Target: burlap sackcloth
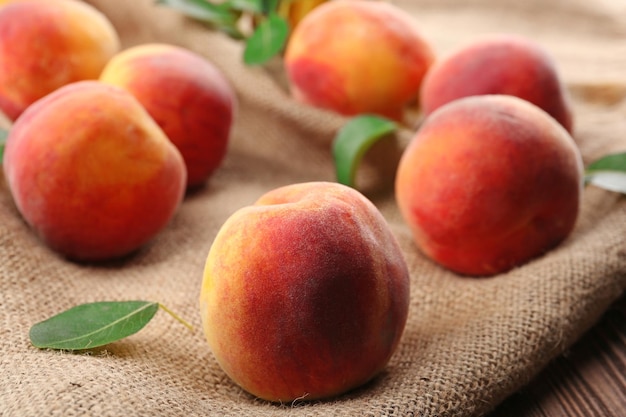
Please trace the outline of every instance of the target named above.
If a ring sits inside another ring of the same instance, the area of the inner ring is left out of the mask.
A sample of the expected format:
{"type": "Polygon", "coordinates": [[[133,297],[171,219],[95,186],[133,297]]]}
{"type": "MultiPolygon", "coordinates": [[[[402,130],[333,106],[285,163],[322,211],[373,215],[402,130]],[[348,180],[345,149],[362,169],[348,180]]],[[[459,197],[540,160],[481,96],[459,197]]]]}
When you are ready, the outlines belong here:
{"type": "MultiPolygon", "coordinates": [[[[276,405],[253,398],[234,385],[216,365],[202,334],[197,303],[205,258],[217,229],[231,213],[273,188],[291,183],[315,180],[335,180],[330,148],[332,137],[346,119],[294,103],[285,92],[278,65],[250,68],[241,63],[242,46],[147,0],[93,0],[112,20],[121,35],[125,47],[144,42],[166,42],[182,45],[202,54],[224,70],[239,94],[239,109],[227,159],[206,188],[188,196],[170,225],[148,246],[128,260],[108,265],[80,265],[68,262],[45,248],[25,226],[12,204],[5,184],[0,191],[0,346],[0,416],[202,416],[215,415],[254,416],[355,415],[472,416],[484,414],[531,379],[537,372],[584,333],[622,292],[626,284],[626,205],[619,195],[591,187],[585,189],[580,219],[572,235],[554,251],[509,273],[486,279],[465,279],[435,266],[417,251],[398,212],[388,178],[396,156],[382,147],[373,151],[360,172],[360,187],[384,213],[406,256],[412,279],[410,315],[401,344],[383,374],[362,388],[330,401],[276,405]],[[194,333],[161,312],[142,331],[126,339],[81,355],[32,348],[27,335],[31,325],[76,304],[94,301],[142,299],[161,302],[195,325],[194,333]]],[[[554,56],[575,102],[576,119],[575,136],[587,162],[608,152],[626,150],[626,8],[621,0],[525,0],[397,0],[396,4],[412,13],[422,30],[440,55],[482,33],[507,31],[524,34],[541,42],[554,56]]]]}

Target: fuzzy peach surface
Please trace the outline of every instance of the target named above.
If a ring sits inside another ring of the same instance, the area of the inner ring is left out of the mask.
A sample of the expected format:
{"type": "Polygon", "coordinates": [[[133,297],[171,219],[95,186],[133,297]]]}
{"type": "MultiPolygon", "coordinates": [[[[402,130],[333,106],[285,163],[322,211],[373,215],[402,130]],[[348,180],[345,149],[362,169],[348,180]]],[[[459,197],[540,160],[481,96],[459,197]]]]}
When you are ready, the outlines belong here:
{"type": "Polygon", "coordinates": [[[113,57],[105,67],[99,79],[103,82],[125,88],[137,98],[180,151],[185,161],[188,175],[188,187],[200,186],[219,168],[226,154],[236,106],[236,96],[226,77],[211,63],[204,58],[186,49],[167,44],[143,44],[125,50],[113,57]]]}
{"type": "Polygon", "coordinates": [[[503,34],[486,35],[466,44],[435,62],[424,79],[420,95],[420,100],[425,114],[429,114],[446,103],[466,96],[490,94],[504,94],[516,96],[530,102],[543,109],[553,117],[569,132],[573,131],[573,111],[568,92],[561,80],[557,65],[553,58],[542,46],[528,38],[517,35],[503,34]]]}
{"type": "Polygon", "coordinates": [[[73,0],[41,1],[35,0],[22,0],[4,5],[0,9],[0,93],[0,108],[14,121],[31,103],[62,86],[72,82],[97,78],[107,62],[120,48],[120,41],[114,27],[101,12],[84,2],[73,0]]]}
{"type": "Polygon", "coordinates": [[[422,79],[434,59],[434,53],[418,31],[414,22],[400,10],[388,3],[353,0],[341,0],[323,4],[317,7],[304,18],[293,33],[286,49],[284,61],[294,97],[305,103],[334,110],[347,115],[371,112],[401,120],[403,107],[417,96],[422,79]]]}
{"type": "Polygon", "coordinates": [[[407,148],[400,162],[396,183],[396,197],[402,213],[412,231],[417,246],[427,255],[449,269],[466,275],[490,275],[506,271],[546,252],[561,242],[574,227],[582,193],[582,160],[577,146],[565,129],[538,107],[516,97],[483,95],[459,99],[440,108],[428,117],[407,148]]]}
{"type": "Polygon", "coordinates": [[[408,313],[409,276],[401,251],[380,213],[370,202],[352,189],[332,183],[296,184],[271,191],[251,206],[239,210],[229,218],[218,233],[207,258],[200,301],[204,330],[211,349],[222,368],[235,382],[254,395],[273,401],[290,401],[297,398],[315,399],[336,395],[367,382],[385,366],[399,342],[408,313]]]}
{"type": "Polygon", "coordinates": [[[30,106],[15,123],[7,140],[4,158],[4,172],[17,207],[27,222],[47,244],[68,257],[81,260],[98,260],[124,255],[147,242],[168,222],[182,200],[186,176],[182,159],[179,153],[137,101],[125,91],[93,81],[84,81],[65,86],[30,106]]]}

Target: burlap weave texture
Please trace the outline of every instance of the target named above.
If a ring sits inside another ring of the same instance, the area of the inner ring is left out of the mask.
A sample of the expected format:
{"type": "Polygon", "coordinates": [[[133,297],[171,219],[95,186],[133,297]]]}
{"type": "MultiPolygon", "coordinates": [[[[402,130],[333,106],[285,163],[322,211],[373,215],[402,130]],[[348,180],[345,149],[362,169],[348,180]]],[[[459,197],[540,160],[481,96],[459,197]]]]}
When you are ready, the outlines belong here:
{"type": "MultiPolygon", "coordinates": [[[[121,35],[125,47],[144,42],[165,42],[182,45],[202,54],[223,70],[237,90],[239,108],[227,159],[206,188],[188,195],[171,224],[148,246],[128,260],[108,265],[80,265],[68,262],[43,247],[18,216],[4,184],[0,190],[0,374],[0,416],[351,416],[475,416],[484,414],[521,386],[585,332],[626,287],[626,205],[619,195],[591,187],[585,189],[581,214],[574,233],[554,251],[509,273],[486,279],[468,279],[452,274],[431,263],[417,251],[395,205],[392,190],[384,179],[390,169],[376,166],[374,154],[360,179],[366,192],[386,217],[404,252],[411,271],[411,308],[406,330],[398,350],[384,372],[367,386],[331,401],[277,405],[255,399],[235,386],[218,367],[202,335],[197,302],[205,259],[216,231],[230,214],[276,186],[312,180],[335,180],[330,150],[331,139],[345,118],[296,104],[289,97],[280,81],[280,66],[248,68],[241,63],[241,45],[146,0],[90,0],[112,20],[121,35]],[[160,301],[195,325],[193,333],[161,312],[142,332],[86,355],[37,350],[28,343],[29,326],[73,305],[91,301],[141,299],[160,301]]],[[[626,6],[619,0],[589,1],[577,0],[533,1],[497,0],[399,0],[394,3],[409,11],[440,55],[482,33],[507,31],[526,35],[542,43],[554,56],[575,103],[575,138],[587,162],[611,151],[626,150],[626,6]]]]}

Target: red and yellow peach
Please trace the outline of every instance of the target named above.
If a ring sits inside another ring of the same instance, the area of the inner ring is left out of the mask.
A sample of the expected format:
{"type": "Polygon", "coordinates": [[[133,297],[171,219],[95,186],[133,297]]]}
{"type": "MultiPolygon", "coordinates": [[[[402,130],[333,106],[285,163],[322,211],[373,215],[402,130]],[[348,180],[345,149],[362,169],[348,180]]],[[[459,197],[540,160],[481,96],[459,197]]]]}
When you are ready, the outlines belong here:
{"type": "Polygon", "coordinates": [[[572,230],[576,222],[582,190],[583,165],[579,150],[569,133],[545,112],[527,101],[508,95],[482,95],[458,99],[443,106],[427,117],[402,156],[396,176],[396,198],[402,214],[412,231],[417,247],[430,258],[447,268],[464,275],[492,275],[509,270],[543,254],[563,241],[572,230]]]}
{"type": "Polygon", "coordinates": [[[554,60],[548,52],[539,44],[519,35],[498,34],[485,36],[460,47],[446,56],[442,57],[432,66],[424,79],[420,96],[420,100],[424,113],[428,115],[441,106],[456,99],[473,95],[498,94],[512,95],[526,100],[543,109],[558,121],[569,132],[573,132],[573,112],[568,93],[561,80],[554,60]]]}
{"type": "Polygon", "coordinates": [[[284,62],[292,94],[299,101],[346,115],[374,113],[401,121],[406,106],[417,98],[423,77],[434,59],[434,52],[419,31],[411,16],[398,7],[386,2],[358,0],[338,0],[319,5],[304,17],[292,33],[285,52],[284,62]]]}
{"type": "Polygon", "coordinates": [[[36,0],[23,0],[8,3],[0,8],[0,100],[0,108],[10,119],[15,120],[29,105],[60,87],[69,83],[83,80],[96,79],[107,62],[120,49],[120,42],[114,27],[104,15],[92,6],[81,1],[71,0],[42,1],[36,0]]]}
{"type": "Polygon", "coordinates": [[[227,79],[218,68],[202,56],[184,48],[165,44],[143,44],[124,50],[112,58],[104,69],[100,77],[100,81],[124,88],[136,97],[179,150],[184,158],[188,174],[187,188],[200,186],[210,177],[221,164],[226,154],[236,106],[235,94],[227,79]]]}
{"type": "Polygon", "coordinates": [[[179,152],[136,99],[125,90],[93,81],[83,81],[64,86],[28,107],[11,128],[6,144],[3,167],[7,183],[19,211],[27,223],[48,246],[71,259],[81,261],[97,261],[120,257],[135,251],[154,237],[172,218],[184,196],[186,177],[184,162],[179,152]]]}
{"type": "Polygon", "coordinates": [[[257,397],[276,402],[288,402],[299,398],[310,400],[335,396],[366,383],[384,368],[398,345],[407,319],[409,303],[409,274],[401,251],[385,220],[373,204],[354,189],[336,183],[315,182],[294,184],[270,191],[251,206],[240,209],[225,222],[213,242],[206,262],[200,300],[201,313],[205,335],[215,357],[225,372],[241,387],[257,397]]]}

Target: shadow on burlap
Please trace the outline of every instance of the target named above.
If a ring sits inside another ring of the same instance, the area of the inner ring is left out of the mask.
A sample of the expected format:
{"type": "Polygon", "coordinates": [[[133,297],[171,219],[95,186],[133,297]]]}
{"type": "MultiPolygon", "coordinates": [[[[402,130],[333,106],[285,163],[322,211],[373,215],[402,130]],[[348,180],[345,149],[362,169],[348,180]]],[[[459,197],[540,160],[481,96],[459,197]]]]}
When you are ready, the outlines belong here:
{"type": "MultiPolygon", "coordinates": [[[[370,155],[359,176],[360,186],[385,215],[406,256],[412,279],[410,315],[402,342],[385,371],[368,385],[339,398],[322,402],[275,405],[253,398],[231,383],[214,361],[202,335],[197,303],[204,261],[215,233],[230,214],[274,187],[302,181],[335,180],[329,144],[344,118],[293,103],[280,85],[280,66],[247,68],[241,64],[241,45],[207,30],[150,1],[93,0],[113,21],[126,45],[157,41],[183,45],[206,56],[227,74],[240,98],[236,124],[226,162],[205,188],[188,196],[172,222],[151,244],[127,260],[109,265],[80,265],[68,262],[43,247],[23,223],[12,204],[4,183],[0,192],[0,275],[1,347],[0,416],[92,415],[109,416],[187,415],[277,416],[356,415],[474,416],[484,414],[525,383],[587,330],[622,292],[626,283],[626,206],[621,196],[592,187],[585,189],[579,222],[573,234],[557,249],[509,273],[486,279],[467,279],[445,271],[424,258],[413,245],[407,228],[400,217],[387,179],[395,154],[387,151],[385,161],[370,155]],[[73,305],[90,301],[140,299],[160,301],[195,325],[193,333],[161,312],[144,330],[124,340],[82,355],[38,350],[28,343],[29,326],[73,305]]],[[[504,31],[521,33],[540,41],[553,53],[574,100],[577,120],[575,137],[587,162],[610,151],[626,150],[626,25],[626,8],[617,0],[594,4],[581,0],[542,1],[450,0],[406,0],[397,4],[411,12],[440,55],[482,33],[504,31]]]]}

